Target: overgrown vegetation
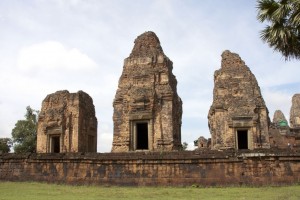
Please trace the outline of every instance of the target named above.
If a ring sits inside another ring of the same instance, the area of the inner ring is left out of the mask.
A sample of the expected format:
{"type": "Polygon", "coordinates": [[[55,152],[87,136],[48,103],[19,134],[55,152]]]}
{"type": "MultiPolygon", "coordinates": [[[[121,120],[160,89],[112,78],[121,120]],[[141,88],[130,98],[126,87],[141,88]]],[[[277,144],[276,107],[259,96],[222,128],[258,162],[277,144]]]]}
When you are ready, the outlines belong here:
{"type": "Polygon", "coordinates": [[[27,106],[26,111],[27,111],[25,115],[25,120],[18,120],[13,130],[12,131],[12,137],[14,145],[14,149],[15,153],[19,153],[34,152],[36,151],[36,145],[37,131],[38,111],[34,110],[29,106],[27,106]]]}
{"type": "Polygon", "coordinates": [[[73,200],[82,199],[86,200],[95,199],[108,199],[112,200],[117,199],[128,199],[132,200],[143,199],[158,199],[162,200],[167,199],[186,199],[190,200],[197,199],[220,199],[224,200],[228,199],[232,200],[237,199],[252,199],[275,200],[296,200],[300,199],[300,185],[281,187],[262,187],[258,188],[254,187],[239,187],[217,188],[208,188],[182,187],[178,188],[172,187],[114,187],[92,186],[72,186],[48,184],[36,183],[22,183],[0,182],[0,199],[11,200],[20,199],[24,200],[43,199],[52,199],[73,200]]]}
{"type": "Polygon", "coordinates": [[[9,138],[0,138],[0,153],[9,153],[10,151],[10,149],[12,145],[12,140],[9,138]]]}
{"type": "Polygon", "coordinates": [[[182,148],[183,151],[187,150],[188,146],[188,143],[187,142],[183,142],[182,147],[182,148]]]}
{"type": "Polygon", "coordinates": [[[260,22],[266,22],[269,24],[261,32],[261,37],[264,42],[268,43],[270,47],[279,52],[288,60],[293,58],[300,59],[300,0],[258,0],[258,6],[257,4],[258,13],[257,17],[260,22]]]}

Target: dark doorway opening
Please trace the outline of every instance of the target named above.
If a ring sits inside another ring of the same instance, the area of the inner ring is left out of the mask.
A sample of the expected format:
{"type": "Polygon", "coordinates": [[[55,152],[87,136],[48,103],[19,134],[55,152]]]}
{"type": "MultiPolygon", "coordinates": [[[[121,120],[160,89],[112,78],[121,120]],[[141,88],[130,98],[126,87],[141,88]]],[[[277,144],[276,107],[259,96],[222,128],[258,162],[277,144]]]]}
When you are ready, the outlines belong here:
{"type": "Polygon", "coordinates": [[[88,152],[95,152],[94,149],[94,136],[88,135],[88,152]]]}
{"type": "Polygon", "coordinates": [[[58,136],[54,136],[56,137],[52,137],[52,153],[60,153],[60,137],[58,136]]]}
{"type": "Polygon", "coordinates": [[[137,123],[136,126],[136,131],[137,143],[136,148],[140,150],[144,149],[148,149],[148,123],[137,123]]]}
{"type": "Polygon", "coordinates": [[[246,130],[239,130],[237,131],[238,143],[238,149],[248,149],[248,131],[246,130]]]}

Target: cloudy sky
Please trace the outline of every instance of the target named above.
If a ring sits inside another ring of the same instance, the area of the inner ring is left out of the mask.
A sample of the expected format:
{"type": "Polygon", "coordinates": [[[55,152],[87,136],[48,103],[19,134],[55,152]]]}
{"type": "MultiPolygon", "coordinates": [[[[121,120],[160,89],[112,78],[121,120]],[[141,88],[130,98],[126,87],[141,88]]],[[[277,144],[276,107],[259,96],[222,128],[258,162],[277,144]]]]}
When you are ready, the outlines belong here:
{"type": "Polygon", "coordinates": [[[128,57],[133,47],[135,37],[147,31],[154,31],[160,39],[161,45],[165,53],[173,62],[173,72],[178,81],[178,93],[183,101],[182,141],[190,144],[201,135],[210,137],[207,118],[208,111],[212,101],[214,71],[220,68],[221,54],[226,49],[239,54],[256,76],[272,120],[274,111],[278,109],[282,110],[288,120],[292,95],[300,92],[300,70],[299,61],[293,61],[285,62],[281,55],[275,52],[260,40],[259,32],[265,25],[259,23],[256,19],[256,0],[180,0],[38,0],[0,0],[0,133],[0,137],[11,137],[11,131],[18,119],[23,119],[28,105],[37,110],[41,110],[41,104],[46,95],[59,90],[69,90],[70,92],[85,91],[93,98],[98,120],[98,152],[107,152],[111,150],[113,131],[112,115],[113,111],[112,104],[123,65],[123,60],[128,57]]]}

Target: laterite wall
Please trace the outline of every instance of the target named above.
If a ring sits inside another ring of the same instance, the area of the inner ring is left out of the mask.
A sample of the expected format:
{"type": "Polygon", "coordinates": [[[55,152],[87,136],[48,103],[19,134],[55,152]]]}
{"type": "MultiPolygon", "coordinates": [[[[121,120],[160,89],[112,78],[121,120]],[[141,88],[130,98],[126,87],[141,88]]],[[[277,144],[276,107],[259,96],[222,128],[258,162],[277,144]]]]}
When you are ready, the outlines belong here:
{"type": "Polygon", "coordinates": [[[183,186],[200,185],[205,186],[228,185],[265,185],[292,184],[300,182],[300,153],[291,150],[278,152],[274,151],[245,151],[241,152],[229,151],[224,152],[212,151],[174,152],[169,153],[151,152],[123,153],[116,153],[64,154],[0,154],[0,181],[37,181],[53,183],[80,184],[109,185],[136,186],[154,186],[158,185],[167,186],[183,186]]]}

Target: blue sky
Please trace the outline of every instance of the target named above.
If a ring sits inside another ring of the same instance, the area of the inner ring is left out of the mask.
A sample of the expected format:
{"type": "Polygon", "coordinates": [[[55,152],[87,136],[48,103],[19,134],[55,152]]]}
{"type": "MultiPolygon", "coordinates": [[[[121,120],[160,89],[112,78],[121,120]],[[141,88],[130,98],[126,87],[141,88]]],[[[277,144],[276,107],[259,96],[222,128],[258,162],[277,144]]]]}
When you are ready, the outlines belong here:
{"type": "Polygon", "coordinates": [[[190,144],[201,135],[210,137],[207,118],[208,111],[212,101],[214,71],[221,67],[221,54],[226,49],[239,54],[256,76],[272,120],[274,111],[278,109],[282,110],[288,120],[292,95],[300,92],[300,72],[299,61],[293,61],[285,62],[281,55],[275,52],[260,40],[259,31],[265,26],[256,20],[256,1],[242,0],[228,0],[224,1],[216,0],[187,0],[183,1],[169,0],[64,0],[31,0],[25,1],[9,0],[0,0],[0,125],[0,137],[10,137],[16,121],[23,118],[28,105],[40,111],[42,102],[46,95],[65,88],[71,92],[82,90],[86,92],[93,98],[98,120],[98,152],[110,152],[113,133],[112,115],[113,111],[112,103],[117,88],[118,80],[122,71],[124,59],[128,57],[133,47],[135,38],[146,31],[154,31],[160,39],[161,45],[165,53],[173,62],[173,72],[178,82],[178,93],[183,101],[182,142],[186,140],[190,144]]]}

